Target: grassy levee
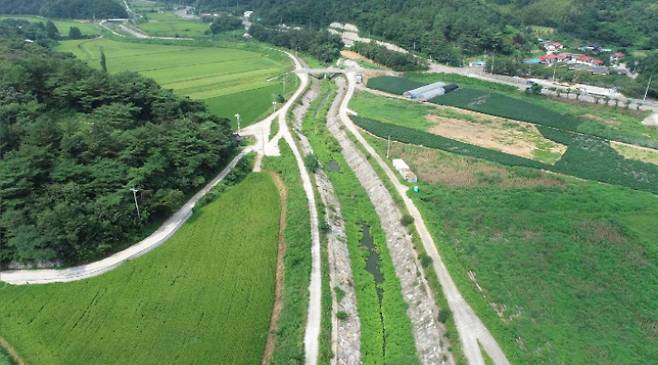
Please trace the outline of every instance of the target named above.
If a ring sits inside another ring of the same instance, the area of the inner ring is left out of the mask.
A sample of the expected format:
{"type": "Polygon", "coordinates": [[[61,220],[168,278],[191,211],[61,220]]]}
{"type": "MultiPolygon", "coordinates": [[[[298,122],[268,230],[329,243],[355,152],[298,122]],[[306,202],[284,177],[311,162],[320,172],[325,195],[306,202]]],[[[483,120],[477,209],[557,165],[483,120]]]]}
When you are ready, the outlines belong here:
{"type": "Polygon", "coordinates": [[[304,334],[309,298],[308,290],[311,268],[311,244],[310,221],[308,209],[308,202],[303,189],[296,162],[288,145],[281,139],[280,147],[281,157],[264,159],[264,168],[278,173],[288,188],[288,201],[285,236],[287,249],[284,260],[285,266],[283,300],[283,306],[277,329],[277,339],[271,363],[277,365],[304,364],[304,334]]]}
{"type": "Polygon", "coordinates": [[[334,356],[332,346],[332,290],[335,290],[329,285],[330,281],[328,251],[328,240],[326,236],[326,223],[322,220],[326,215],[326,207],[323,205],[315,184],[314,188],[318,210],[321,244],[321,261],[322,287],[322,301],[321,299],[322,308],[321,329],[319,337],[319,364],[327,365],[331,365],[331,360],[334,356]]]}
{"type": "MultiPolygon", "coordinates": [[[[152,40],[146,41],[101,39],[63,41],[57,50],[71,53],[94,68],[100,68],[101,48],[106,55],[108,72],[133,71],[154,79],[166,89],[171,89],[178,94],[201,100],[206,103],[211,113],[232,119],[233,127],[237,127],[233,114],[240,113],[242,128],[257,121],[271,111],[273,98],[278,94],[284,94],[282,75],[290,71],[292,67],[290,60],[285,54],[256,44],[242,44],[228,41],[221,47],[210,41],[184,45],[152,40]]],[[[285,94],[292,94],[298,82],[295,77],[288,76],[285,94]]]]}
{"type": "Polygon", "coordinates": [[[415,345],[410,322],[406,313],[406,305],[401,295],[401,289],[386,244],[385,236],[376,213],[365,191],[343,158],[337,143],[329,133],[325,125],[325,116],[329,103],[322,104],[325,95],[333,93],[331,85],[323,82],[321,95],[314,101],[304,122],[304,133],[309,139],[320,162],[331,181],[340,202],[345,225],[354,278],[359,317],[361,322],[361,355],[364,364],[414,364],[418,362],[415,352],[415,345]],[[364,235],[372,237],[372,251],[363,243],[364,235]],[[381,278],[375,278],[373,271],[377,271],[381,278]],[[335,166],[330,169],[326,167],[330,164],[335,166]],[[369,232],[363,232],[366,226],[369,232]]]}
{"type": "MultiPolygon", "coordinates": [[[[651,294],[657,286],[658,254],[653,238],[658,232],[650,223],[658,217],[658,207],[652,194],[562,177],[521,167],[504,167],[442,151],[393,142],[391,157],[411,161],[421,180],[419,193],[409,193],[423,214],[440,252],[461,291],[492,332],[513,364],[642,364],[656,362],[655,320],[658,307],[651,294]]],[[[381,154],[386,148],[386,141],[373,144],[381,154]]]]}
{"type": "Polygon", "coordinates": [[[72,283],[29,286],[0,286],[3,310],[0,314],[0,333],[29,364],[135,364],[192,363],[252,364],[260,362],[267,335],[274,297],[279,205],[278,191],[268,174],[251,174],[235,187],[220,187],[221,194],[196,211],[194,216],[163,246],[102,276],[72,283]]]}

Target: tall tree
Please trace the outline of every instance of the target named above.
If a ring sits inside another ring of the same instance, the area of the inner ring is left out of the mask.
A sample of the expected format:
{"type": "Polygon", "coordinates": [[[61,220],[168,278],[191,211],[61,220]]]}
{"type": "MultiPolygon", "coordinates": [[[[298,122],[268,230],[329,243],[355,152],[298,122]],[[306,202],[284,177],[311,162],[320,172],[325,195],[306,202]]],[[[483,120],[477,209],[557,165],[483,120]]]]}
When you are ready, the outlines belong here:
{"type": "Polygon", "coordinates": [[[107,73],[107,65],[106,56],[103,48],[101,46],[100,51],[100,61],[101,69],[105,72],[107,73]]]}
{"type": "Polygon", "coordinates": [[[82,38],[82,34],[81,30],[77,27],[74,26],[69,29],[68,37],[71,39],[80,39],[82,38]]]}
{"type": "Polygon", "coordinates": [[[48,20],[46,24],[46,31],[49,38],[54,39],[58,39],[60,34],[58,29],[54,23],[52,21],[48,20]]]}

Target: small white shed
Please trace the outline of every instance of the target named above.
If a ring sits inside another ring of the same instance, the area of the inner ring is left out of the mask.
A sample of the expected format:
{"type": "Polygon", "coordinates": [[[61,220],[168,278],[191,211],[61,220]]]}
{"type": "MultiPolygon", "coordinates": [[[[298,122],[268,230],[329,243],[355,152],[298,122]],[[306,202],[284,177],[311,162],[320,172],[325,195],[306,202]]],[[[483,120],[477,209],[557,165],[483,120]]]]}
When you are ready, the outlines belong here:
{"type": "Polygon", "coordinates": [[[406,181],[410,183],[416,183],[417,181],[417,177],[403,159],[393,159],[392,161],[393,165],[403,178],[406,181]]]}

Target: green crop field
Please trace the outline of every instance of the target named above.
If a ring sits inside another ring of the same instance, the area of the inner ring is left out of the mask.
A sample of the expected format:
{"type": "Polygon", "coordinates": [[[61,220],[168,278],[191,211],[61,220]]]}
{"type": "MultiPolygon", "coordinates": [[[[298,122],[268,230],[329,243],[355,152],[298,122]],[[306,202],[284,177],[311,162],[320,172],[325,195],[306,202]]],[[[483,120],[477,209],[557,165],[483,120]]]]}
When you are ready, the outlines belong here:
{"type": "MultiPolygon", "coordinates": [[[[543,163],[454,140],[425,132],[429,124],[421,115],[429,110],[428,107],[396,100],[380,102],[378,98],[357,96],[354,100],[354,108],[361,115],[353,119],[358,125],[377,136],[385,138],[390,137],[401,142],[418,144],[468,156],[480,158],[510,166],[521,166],[545,169],[586,179],[624,186],[658,194],[658,166],[647,162],[626,158],[610,146],[610,142],[598,136],[584,134],[579,127],[586,123],[577,117],[570,114],[563,114],[550,108],[557,102],[547,103],[542,107],[529,102],[540,98],[526,97],[522,99],[510,96],[500,92],[489,92],[480,88],[460,88],[452,93],[434,98],[432,102],[517,120],[526,121],[536,125],[543,138],[568,147],[566,153],[552,165],[543,163]],[[361,116],[375,116],[378,120],[361,116]]],[[[392,82],[390,76],[385,82],[392,82]]]]}
{"type": "Polygon", "coordinates": [[[410,90],[426,85],[424,82],[420,82],[398,77],[386,76],[381,76],[368,79],[367,84],[368,87],[374,89],[391,93],[401,95],[406,91],[410,90]]]}
{"type": "MultiPolygon", "coordinates": [[[[658,129],[645,126],[640,123],[649,113],[626,109],[621,102],[618,107],[605,106],[602,101],[600,105],[589,103],[579,103],[575,101],[545,97],[530,97],[511,86],[498,84],[453,74],[433,73],[409,73],[404,76],[416,82],[430,83],[438,81],[453,82],[469,89],[476,89],[480,91],[479,95],[488,94],[495,90],[495,99],[510,107],[504,113],[515,113],[514,108],[533,110],[533,114],[545,114],[541,110],[549,110],[564,116],[573,124],[574,117],[578,120],[576,129],[571,129],[581,133],[594,135],[604,138],[658,149],[658,129]]],[[[535,123],[550,125],[545,123],[545,118],[527,121],[535,123]]],[[[500,106],[489,106],[493,112],[501,112],[500,106]]],[[[526,112],[515,111],[522,117],[531,115],[526,112]]],[[[440,102],[438,97],[435,102],[440,102]]]]}
{"type": "MultiPolygon", "coordinates": [[[[645,364],[658,362],[658,344],[655,331],[658,306],[655,295],[658,284],[658,248],[655,243],[658,232],[655,222],[658,218],[658,205],[653,194],[562,177],[527,168],[505,167],[441,151],[393,142],[390,157],[408,160],[421,179],[420,193],[409,193],[421,210],[441,254],[461,291],[496,337],[513,364],[645,364]]],[[[378,139],[373,144],[381,155],[386,152],[387,140],[378,139]]]]}
{"type": "MultiPolygon", "coordinates": [[[[233,115],[239,112],[242,116],[242,127],[250,124],[267,114],[272,108],[273,95],[283,93],[282,75],[292,69],[290,61],[283,53],[255,46],[243,49],[237,48],[204,47],[181,45],[171,45],[98,39],[79,41],[65,41],[57,48],[61,51],[69,51],[93,67],[100,68],[100,48],[106,53],[108,72],[134,71],[154,79],[165,88],[174,90],[178,94],[205,101],[213,113],[234,119],[233,115]]],[[[288,76],[287,92],[294,90],[296,78],[288,76]]]]}
{"type": "Polygon", "coordinates": [[[52,20],[58,29],[61,35],[65,37],[68,35],[70,28],[74,26],[79,28],[83,35],[98,35],[102,32],[99,27],[87,20],[74,20],[54,19],[50,19],[38,16],[24,15],[26,16],[14,15],[0,15],[0,19],[21,19],[33,22],[41,22],[45,24],[48,20],[52,20]]]}
{"type": "Polygon", "coordinates": [[[275,274],[280,208],[278,192],[269,174],[250,174],[243,182],[227,189],[215,200],[202,207],[165,245],[102,276],[72,283],[28,286],[1,285],[0,336],[4,337],[29,364],[137,364],[191,363],[253,364],[260,363],[268,331],[274,298],[275,274]]]}
{"type": "Polygon", "coordinates": [[[405,143],[416,144],[468,156],[475,157],[509,166],[522,166],[548,170],[591,180],[624,186],[635,189],[658,193],[658,166],[642,161],[627,159],[611,147],[609,142],[596,137],[581,135],[566,131],[545,127],[540,127],[540,132],[547,138],[558,143],[568,146],[567,151],[555,165],[550,165],[497,151],[476,146],[418,130],[381,122],[361,117],[353,117],[354,122],[360,127],[376,136],[393,139],[405,143]]]}
{"type": "Polygon", "coordinates": [[[154,36],[177,37],[200,37],[205,35],[205,32],[209,30],[209,24],[203,22],[199,20],[191,20],[183,19],[170,12],[161,12],[157,13],[146,13],[147,21],[139,24],[139,28],[149,35],[154,36]]]}

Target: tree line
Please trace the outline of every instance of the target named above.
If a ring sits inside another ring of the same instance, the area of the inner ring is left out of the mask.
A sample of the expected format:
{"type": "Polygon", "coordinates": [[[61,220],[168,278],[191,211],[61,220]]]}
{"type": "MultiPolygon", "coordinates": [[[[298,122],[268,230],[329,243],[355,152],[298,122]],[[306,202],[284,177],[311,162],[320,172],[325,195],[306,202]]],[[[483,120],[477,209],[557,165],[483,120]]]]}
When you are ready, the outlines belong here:
{"type": "Polygon", "coordinates": [[[259,24],[253,24],[248,33],[255,39],[289,49],[308,53],[322,62],[328,63],[333,61],[340,57],[340,51],[344,46],[339,36],[330,33],[326,30],[322,29],[320,30],[300,29],[277,27],[268,28],[259,24]]]}
{"type": "Polygon", "coordinates": [[[123,6],[116,0],[0,0],[0,14],[37,15],[53,18],[87,19],[122,18],[127,18],[128,16],[123,6]]]}
{"type": "Polygon", "coordinates": [[[405,48],[440,62],[459,66],[465,56],[493,53],[504,55],[527,54],[533,45],[531,25],[551,26],[561,34],[574,36],[590,42],[598,42],[620,47],[637,46],[646,49],[658,49],[658,17],[653,0],[624,1],[620,0],[568,0],[559,2],[539,0],[437,0],[433,1],[417,0],[327,0],[320,4],[313,0],[245,0],[238,3],[230,0],[186,0],[200,11],[210,11],[221,9],[237,13],[246,10],[255,10],[254,18],[266,25],[291,24],[314,28],[324,28],[334,21],[355,23],[363,34],[372,38],[389,40],[405,48]]]}
{"type": "Polygon", "coordinates": [[[424,59],[416,57],[412,54],[408,53],[403,53],[387,49],[387,47],[374,43],[355,42],[351,49],[365,57],[370,59],[377,63],[391,68],[396,71],[408,71],[425,70],[428,68],[427,63],[424,59]]]}
{"type": "Polygon", "coordinates": [[[89,67],[73,57],[16,37],[10,38],[3,34],[0,38],[0,173],[0,262],[39,263],[75,263],[93,260],[135,242],[148,232],[147,226],[156,224],[173,212],[225,164],[236,151],[229,120],[209,114],[202,103],[177,96],[150,80],[133,73],[109,74],[89,67]],[[131,188],[136,188],[141,219],[137,216],[131,188]]]}

